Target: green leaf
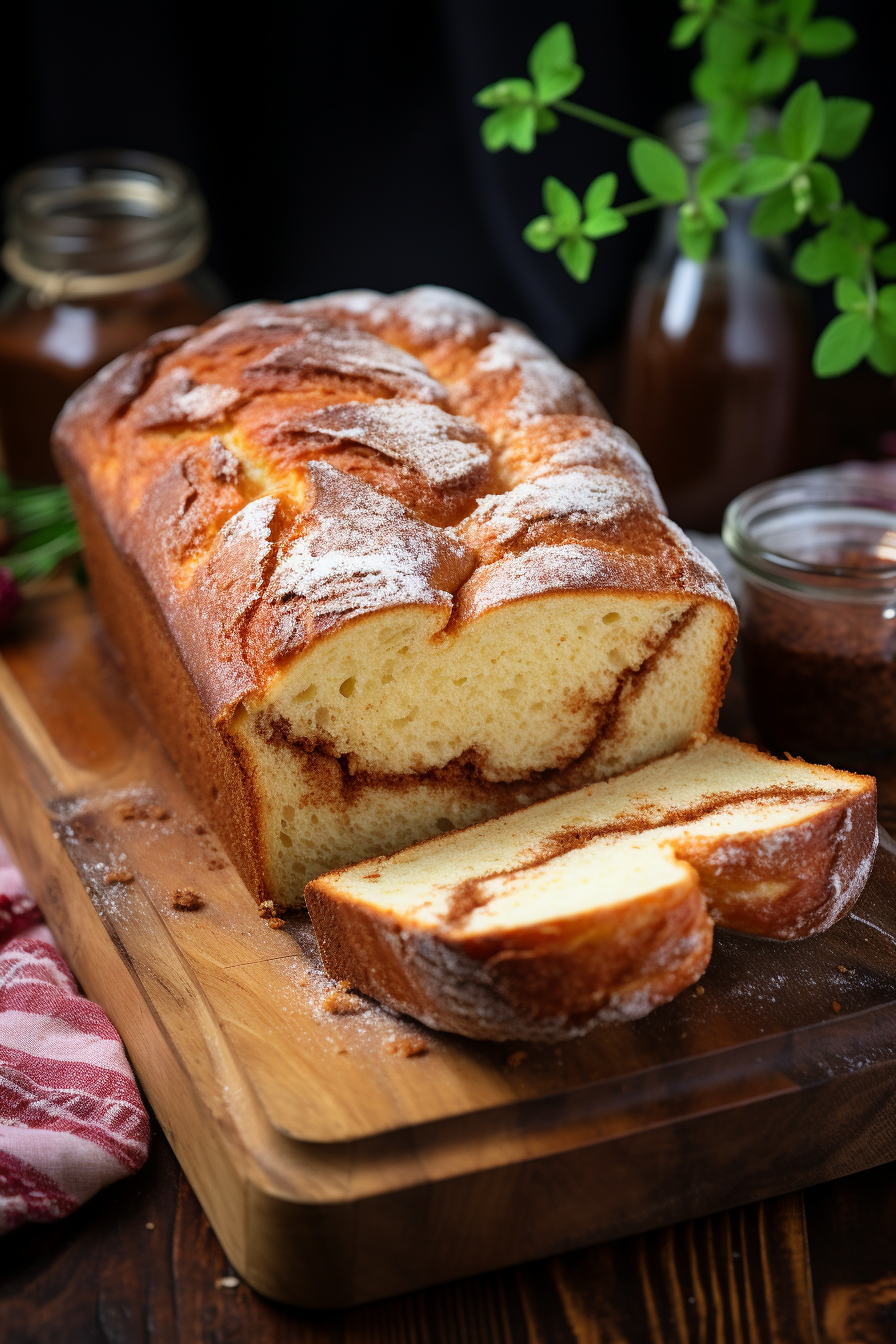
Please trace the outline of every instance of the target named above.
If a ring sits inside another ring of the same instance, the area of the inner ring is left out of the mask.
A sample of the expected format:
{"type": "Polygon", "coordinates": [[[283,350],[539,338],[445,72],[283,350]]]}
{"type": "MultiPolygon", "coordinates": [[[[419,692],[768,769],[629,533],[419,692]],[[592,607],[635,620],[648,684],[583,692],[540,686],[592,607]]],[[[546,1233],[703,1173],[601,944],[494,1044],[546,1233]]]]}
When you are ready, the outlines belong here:
{"type": "Polygon", "coordinates": [[[536,109],[536,131],[539,133],[548,133],[556,130],[559,125],[559,119],[554,112],[547,108],[540,107],[536,109]]]}
{"type": "Polygon", "coordinates": [[[851,203],[843,206],[834,216],[830,225],[844,236],[872,246],[884,239],[889,231],[888,226],[882,220],[864,215],[851,203]]]}
{"type": "Polygon", "coordinates": [[[867,353],[868,362],[879,372],[888,376],[896,374],[896,337],[876,324],[873,342],[867,353]]]}
{"type": "Polygon", "coordinates": [[[722,102],[728,98],[729,92],[726,82],[725,73],[705,59],[696,67],[691,76],[691,87],[696,99],[701,102],[710,105],[722,102]]]}
{"type": "Polygon", "coordinates": [[[728,223],[728,215],[716,201],[709,198],[701,198],[699,202],[699,209],[704,219],[714,231],[720,231],[726,228],[728,223]]]}
{"type": "Polygon", "coordinates": [[[878,315],[880,324],[889,334],[896,335],[896,285],[887,285],[880,290],[877,299],[878,315]]]}
{"type": "Polygon", "coordinates": [[[620,232],[626,228],[628,224],[626,217],[618,210],[608,207],[589,215],[582,227],[581,232],[586,236],[593,239],[597,239],[620,232]]]}
{"type": "Polygon", "coordinates": [[[575,63],[575,44],[569,24],[560,22],[548,29],[536,43],[529,56],[528,68],[534,82],[538,99],[544,103],[550,103],[565,97],[576,89],[584,76],[582,68],[575,63]]]}
{"type": "Polygon", "coordinates": [[[710,108],[709,121],[712,143],[720,151],[730,150],[740,144],[746,136],[749,122],[749,114],[747,108],[734,104],[718,104],[710,108]]]}
{"type": "Polygon", "coordinates": [[[491,114],[482,124],[481,135],[485,148],[494,153],[509,145],[520,152],[529,152],[534,148],[536,136],[536,112],[534,107],[505,107],[491,114]]]}
{"type": "Polygon", "coordinates": [[[896,278],[896,243],[891,243],[875,251],[873,258],[873,263],[875,268],[882,277],[889,278],[896,278]]]}
{"type": "Polygon", "coordinates": [[[543,183],[543,200],[546,210],[552,218],[555,226],[561,235],[569,233],[576,229],[582,217],[581,205],[576,195],[556,178],[549,175],[543,183]]]}
{"type": "Polygon", "coordinates": [[[701,166],[698,172],[696,182],[697,191],[700,196],[715,199],[728,195],[731,191],[741,172],[741,164],[734,154],[730,153],[711,154],[701,166]]]}
{"type": "Polygon", "coordinates": [[[782,186],[790,180],[794,173],[794,164],[788,159],[771,155],[757,155],[742,164],[737,183],[738,194],[748,196],[765,194],[782,186]]]}
{"type": "Polygon", "coordinates": [[[811,219],[818,224],[826,223],[830,217],[832,208],[840,205],[842,198],[842,189],[838,176],[828,165],[814,162],[807,167],[806,172],[810,182],[812,192],[811,219]]]}
{"type": "Polygon", "coordinates": [[[558,246],[558,254],[566,269],[573,278],[583,283],[589,278],[593,264],[596,249],[594,243],[583,237],[572,239],[566,239],[558,246]]]}
{"type": "Polygon", "coordinates": [[[867,312],[869,307],[868,294],[855,280],[846,276],[842,276],[837,279],[834,291],[834,300],[837,307],[844,311],[867,312]]]}
{"type": "Polygon", "coordinates": [[[847,275],[857,282],[861,279],[864,269],[863,258],[848,239],[829,228],[802,243],[794,256],[793,269],[798,278],[810,284],[820,284],[827,283],[839,275],[847,275]]]}
{"type": "Polygon", "coordinates": [[[735,21],[731,21],[721,15],[712,20],[707,27],[704,38],[704,53],[707,61],[716,69],[723,72],[730,72],[738,68],[747,60],[756,40],[749,26],[735,21]]]}
{"type": "Polygon", "coordinates": [[[682,252],[690,259],[702,262],[707,260],[712,250],[715,235],[711,227],[700,214],[685,213],[686,207],[680,211],[677,226],[677,239],[682,252]]]}
{"type": "Polygon", "coordinates": [[[821,56],[834,55],[848,50],[856,41],[856,33],[852,25],[841,19],[831,17],[820,19],[808,24],[802,31],[799,37],[800,48],[807,55],[821,56]]]}
{"type": "Polygon", "coordinates": [[[542,215],[531,221],[523,231],[523,237],[529,246],[539,251],[550,251],[560,242],[560,237],[552,219],[546,215],[542,215]]]}
{"type": "Polygon", "coordinates": [[[783,8],[793,27],[800,27],[808,21],[814,11],[816,0],[783,0],[783,8]]]}
{"type": "Polygon", "coordinates": [[[772,236],[789,232],[799,225],[802,219],[795,206],[793,192],[788,184],[759,202],[752,215],[750,225],[753,235],[759,237],[772,236]]]}
{"type": "Polygon", "coordinates": [[[752,137],[752,148],[756,154],[780,156],[780,148],[777,130],[766,126],[752,137]]]}
{"type": "Polygon", "coordinates": [[[687,172],[684,163],[669,147],[654,139],[640,138],[632,141],[629,147],[629,160],[632,171],[639,184],[648,194],[668,203],[678,203],[688,196],[687,172]]]}
{"type": "Polygon", "coordinates": [[[595,179],[586,190],[583,200],[583,204],[586,217],[589,217],[613,203],[618,185],[618,179],[615,173],[610,172],[601,175],[595,179]]]}
{"type": "Polygon", "coordinates": [[[875,337],[875,329],[867,317],[857,313],[844,313],[833,319],[822,333],[816,345],[813,356],[813,369],[817,376],[824,378],[838,375],[856,366],[870,349],[875,337]]]}
{"type": "Polygon", "coordinates": [[[798,55],[788,43],[769,44],[756,60],[750,64],[748,85],[750,93],[757,99],[767,99],[780,92],[790,83],[798,64],[798,55]]]}
{"type": "Polygon", "coordinates": [[[781,113],[779,135],[782,153],[795,162],[805,162],[814,158],[820,149],[824,126],[824,104],[819,86],[816,81],[810,81],[795,91],[787,101],[781,113]]]}
{"type": "Polygon", "coordinates": [[[669,45],[674,48],[684,48],[691,45],[703,30],[706,20],[702,14],[688,14],[679,18],[674,25],[669,40],[669,45]]]}
{"type": "Polygon", "coordinates": [[[871,104],[859,99],[844,97],[827,98],[824,103],[825,123],[820,153],[825,157],[837,159],[849,156],[859,144],[871,119],[873,109],[871,104]]]}
{"type": "Polygon", "coordinates": [[[529,80],[519,78],[502,80],[485,88],[475,95],[474,103],[481,107],[492,108],[501,108],[528,104],[534,97],[534,89],[529,80]]]}

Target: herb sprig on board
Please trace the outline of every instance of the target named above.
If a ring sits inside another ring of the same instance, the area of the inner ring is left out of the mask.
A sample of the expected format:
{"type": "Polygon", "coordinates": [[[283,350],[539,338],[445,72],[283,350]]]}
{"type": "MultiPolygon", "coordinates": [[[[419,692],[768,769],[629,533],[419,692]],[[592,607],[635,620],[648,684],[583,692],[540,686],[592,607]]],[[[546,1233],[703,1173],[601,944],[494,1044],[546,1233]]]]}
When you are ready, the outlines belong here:
{"type": "Polygon", "coordinates": [[[625,229],[631,216],[665,206],[678,206],[677,237],[684,255],[705,262],[728,220],[722,201],[735,197],[756,198],[750,228],[757,238],[786,234],[808,224],[818,231],[802,241],[793,258],[793,272],[808,285],[833,284],[833,299],[840,312],[818,337],[812,365],[820,378],[844,373],[866,358],[881,374],[896,374],[896,284],[880,283],[896,277],[896,242],[887,243],[888,225],[844,201],[839,177],[830,163],[848,157],[860,143],[872,116],[872,105],[858,98],[824,97],[817,81],[807,81],[791,92],[776,116],[771,104],[792,85],[801,56],[835,56],[856,42],[853,26],[838,17],[814,18],[815,0],[679,0],[683,12],[671,31],[670,46],[683,49],[699,42],[701,57],[690,79],[694,96],[706,107],[709,136],[705,161],[691,174],[683,160],[654,134],[570,100],[584,77],[569,24],[557,22],[535,44],[528,61],[528,78],[503,79],[478,92],[475,102],[490,111],[481,128],[484,147],[493,152],[509,147],[524,153],[532,151],[538,135],[556,131],[561,113],[629,138],[629,168],[644,197],[621,204],[616,174],[604,173],[595,178],[581,199],[554,176],[544,179],[543,212],[526,226],[523,236],[536,251],[555,251],[569,274],[582,283],[591,275],[599,240],[625,229]]]}

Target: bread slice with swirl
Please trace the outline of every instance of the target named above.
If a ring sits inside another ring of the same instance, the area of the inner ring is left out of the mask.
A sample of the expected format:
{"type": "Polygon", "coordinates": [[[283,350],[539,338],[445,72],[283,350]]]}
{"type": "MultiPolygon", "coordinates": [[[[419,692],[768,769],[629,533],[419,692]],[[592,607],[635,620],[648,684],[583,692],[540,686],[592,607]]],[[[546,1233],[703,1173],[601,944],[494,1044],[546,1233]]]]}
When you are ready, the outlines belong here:
{"type": "Polygon", "coordinates": [[[870,872],[877,841],[875,780],[795,760],[779,761],[743,743],[717,736],[706,744],[492,821],[318,878],[306,889],[306,900],[329,974],[436,1029],[484,1039],[564,1039],[603,1023],[639,1018],[700,978],[710,959],[713,925],[779,939],[795,939],[823,930],[852,908],[870,872]]]}
{"type": "Polygon", "coordinates": [[[718,574],[665,516],[647,465],[582,382],[526,331],[460,294],[426,287],[392,297],[361,291],[290,304],[256,303],[233,309],[202,326],[165,332],[103,370],[70,400],[57,425],[54,450],[75,502],[95,599],[130,681],[256,897],[295,904],[308,878],[328,869],[497,814],[703,740],[715,727],[737,625],[732,602],[718,574]]]}

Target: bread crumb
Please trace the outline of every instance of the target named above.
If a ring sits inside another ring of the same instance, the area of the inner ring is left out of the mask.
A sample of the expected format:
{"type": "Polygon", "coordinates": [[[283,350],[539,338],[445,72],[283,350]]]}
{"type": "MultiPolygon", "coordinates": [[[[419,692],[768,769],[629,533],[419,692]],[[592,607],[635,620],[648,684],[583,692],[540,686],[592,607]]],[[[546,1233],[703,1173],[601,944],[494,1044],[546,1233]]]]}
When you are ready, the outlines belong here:
{"type": "Polygon", "coordinates": [[[848,973],[848,968],[843,965],[838,965],[838,971],[842,973],[848,973]]]}
{"type": "Polygon", "coordinates": [[[183,888],[176,890],[171,902],[173,908],[177,910],[197,910],[203,908],[205,904],[204,898],[193,888],[183,888]]]}
{"type": "Polygon", "coordinates": [[[219,1289],[234,1289],[238,1287],[240,1283],[239,1277],[229,1275],[215,1279],[215,1287],[219,1289]]]}
{"type": "Polygon", "coordinates": [[[129,869],[123,868],[110,869],[104,876],[103,881],[105,885],[120,883],[125,884],[134,881],[134,875],[129,869]]]}
{"type": "Polygon", "coordinates": [[[834,1012],[838,1014],[841,1010],[841,1005],[838,1001],[833,1001],[832,1006],[834,1012]]]}
{"type": "Polygon", "coordinates": [[[285,922],[282,918],[270,918],[268,924],[268,928],[283,928],[285,922]]]}
{"type": "Polygon", "coordinates": [[[332,1014],[342,1015],[353,1014],[363,1011],[365,1006],[363,1000],[348,990],[345,982],[340,982],[339,986],[326,994],[323,999],[323,1006],[326,1011],[332,1014]]]}
{"type": "Polygon", "coordinates": [[[121,820],[163,820],[169,817],[168,810],[157,804],[140,804],[133,802],[127,802],[120,805],[118,809],[118,815],[121,820]]]}
{"type": "MultiPolygon", "coordinates": [[[[271,921],[277,920],[284,907],[278,906],[273,900],[265,900],[260,903],[258,913],[260,918],[271,921]]],[[[281,920],[279,924],[274,924],[274,927],[280,927],[283,921],[281,920]]]]}
{"type": "Polygon", "coordinates": [[[695,992],[699,997],[705,994],[705,988],[701,985],[697,985],[695,992]]]}
{"type": "Polygon", "coordinates": [[[386,1041],[383,1047],[385,1053],[405,1057],[413,1057],[427,1053],[429,1049],[429,1044],[423,1037],[415,1036],[410,1036],[399,1038],[393,1038],[386,1041]]]}
{"type": "Polygon", "coordinates": [[[508,1066],[512,1068],[517,1068],[527,1057],[527,1052],[523,1050],[514,1051],[508,1058],[507,1061],[508,1066]]]}

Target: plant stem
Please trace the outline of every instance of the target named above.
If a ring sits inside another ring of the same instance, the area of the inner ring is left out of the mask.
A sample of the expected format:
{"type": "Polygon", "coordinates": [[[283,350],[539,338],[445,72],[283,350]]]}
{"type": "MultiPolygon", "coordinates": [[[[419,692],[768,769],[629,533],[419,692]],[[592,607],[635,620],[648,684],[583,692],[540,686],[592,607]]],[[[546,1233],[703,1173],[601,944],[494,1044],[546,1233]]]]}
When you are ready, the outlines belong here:
{"type": "Polygon", "coordinates": [[[620,213],[626,216],[630,216],[640,214],[659,207],[665,203],[656,197],[650,197],[624,205],[616,207],[620,213]]]}
{"type": "Polygon", "coordinates": [[[648,138],[653,139],[658,138],[649,132],[640,129],[629,124],[568,101],[564,99],[551,104],[555,110],[561,111],[597,126],[631,138],[648,138]]]}

